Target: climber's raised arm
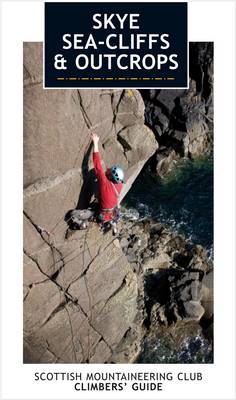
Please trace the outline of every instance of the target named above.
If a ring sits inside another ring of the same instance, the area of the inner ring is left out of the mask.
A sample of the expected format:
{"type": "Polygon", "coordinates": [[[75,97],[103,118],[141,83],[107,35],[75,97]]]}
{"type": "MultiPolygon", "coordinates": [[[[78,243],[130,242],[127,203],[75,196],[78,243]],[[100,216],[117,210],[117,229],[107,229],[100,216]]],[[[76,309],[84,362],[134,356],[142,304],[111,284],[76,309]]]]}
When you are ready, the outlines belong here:
{"type": "Polygon", "coordinates": [[[91,138],[93,142],[94,149],[93,150],[94,152],[98,152],[99,151],[98,148],[99,136],[95,133],[91,133],[91,138]]]}
{"type": "Polygon", "coordinates": [[[94,167],[96,175],[99,180],[105,180],[107,179],[105,175],[104,171],[101,164],[100,156],[98,147],[99,137],[96,133],[92,133],[91,136],[91,138],[93,142],[93,159],[94,167]]]}

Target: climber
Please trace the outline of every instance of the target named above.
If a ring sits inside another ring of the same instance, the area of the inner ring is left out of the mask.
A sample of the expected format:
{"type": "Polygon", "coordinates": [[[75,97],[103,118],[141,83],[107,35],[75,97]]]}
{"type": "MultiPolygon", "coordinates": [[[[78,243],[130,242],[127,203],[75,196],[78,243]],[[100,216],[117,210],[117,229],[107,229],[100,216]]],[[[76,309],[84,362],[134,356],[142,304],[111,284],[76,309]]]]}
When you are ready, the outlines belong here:
{"type": "Polygon", "coordinates": [[[99,195],[97,207],[94,208],[94,204],[85,210],[73,210],[70,214],[70,221],[76,225],[80,229],[86,229],[87,225],[87,221],[94,219],[98,222],[105,231],[110,228],[112,228],[113,233],[116,234],[117,230],[116,224],[119,217],[119,210],[118,206],[120,193],[123,187],[124,173],[121,167],[117,165],[114,165],[105,172],[102,167],[100,157],[98,146],[99,138],[98,134],[92,133],[91,137],[93,144],[93,160],[95,172],[98,182],[99,195]]]}
{"type": "Polygon", "coordinates": [[[93,132],[91,136],[93,143],[93,160],[95,172],[96,176],[98,180],[99,190],[99,208],[98,221],[102,224],[110,223],[113,228],[113,232],[116,233],[116,223],[118,219],[119,215],[118,204],[119,200],[119,196],[123,186],[124,180],[124,173],[121,167],[117,165],[114,165],[105,172],[102,167],[98,148],[99,136],[93,132]]]}

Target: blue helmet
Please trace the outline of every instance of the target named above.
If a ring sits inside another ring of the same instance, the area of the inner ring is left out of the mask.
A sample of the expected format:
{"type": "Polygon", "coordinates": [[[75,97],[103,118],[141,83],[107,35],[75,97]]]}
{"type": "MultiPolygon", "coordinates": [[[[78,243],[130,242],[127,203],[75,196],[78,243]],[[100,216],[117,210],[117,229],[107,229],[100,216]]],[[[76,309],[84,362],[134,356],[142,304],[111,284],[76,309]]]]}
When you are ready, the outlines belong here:
{"type": "Polygon", "coordinates": [[[112,179],[114,183],[122,183],[124,179],[124,173],[122,169],[119,165],[113,165],[110,170],[111,175],[111,179],[112,179]]]}

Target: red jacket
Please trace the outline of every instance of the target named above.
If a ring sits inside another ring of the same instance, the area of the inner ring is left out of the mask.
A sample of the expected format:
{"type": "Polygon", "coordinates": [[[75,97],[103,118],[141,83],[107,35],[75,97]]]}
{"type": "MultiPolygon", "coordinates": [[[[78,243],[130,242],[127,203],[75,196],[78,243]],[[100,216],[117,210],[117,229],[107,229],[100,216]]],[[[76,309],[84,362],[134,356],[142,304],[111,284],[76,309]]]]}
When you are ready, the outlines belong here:
{"type": "Polygon", "coordinates": [[[117,195],[114,188],[114,185],[119,195],[121,191],[123,186],[123,184],[122,183],[116,184],[111,182],[106,176],[103,170],[101,163],[100,156],[98,152],[94,152],[93,155],[93,161],[96,175],[98,180],[99,186],[99,198],[101,211],[103,209],[111,209],[115,207],[117,205],[118,201],[117,195]]]}

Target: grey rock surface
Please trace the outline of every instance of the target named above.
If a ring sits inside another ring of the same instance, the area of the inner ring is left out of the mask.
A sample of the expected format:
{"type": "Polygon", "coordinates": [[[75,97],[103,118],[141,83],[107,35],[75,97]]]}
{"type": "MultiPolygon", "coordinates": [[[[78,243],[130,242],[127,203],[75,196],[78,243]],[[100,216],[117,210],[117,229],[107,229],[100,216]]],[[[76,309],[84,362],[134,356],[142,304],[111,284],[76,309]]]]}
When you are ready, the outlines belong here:
{"type": "MultiPolygon", "coordinates": [[[[165,326],[165,327],[178,325],[180,322],[186,324],[192,322],[200,323],[204,320],[208,325],[213,317],[213,270],[212,262],[208,259],[206,251],[202,246],[189,243],[179,234],[171,231],[159,223],[152,222],[153,221],[148,219],[134,224],[131,222],[126,223],[121,232],[120,244],[128,258],[134,271],[139,275],[139,303],[141,307],[143,318],[146,322],[148,329],[154,333],[159,331],[160,327],[165,326]],[[145,245],[138,247],[134,245],[139,241],[145,245]]],[[[198,329],[202,330],[200,324],[198,329]]]]}
{"type": "Polygon", "coordinates": [[[189,82],[189,89],[176,89],[172,90],[164,89],[146,89],[140,90],[145,103],[145,120],[147,124],[153,131],[160,145],[159,151],[157,153],[155,163],[155,168],[157,175],[161,178],[168,174],[170,170],[174,168],[176,160],[181,157],[194,158],[207,152],[212,151],[213,143],[213,43],[193,43],[189,42],[189,56],[190,64],[189,73],[190,77],[189,82]]]}

